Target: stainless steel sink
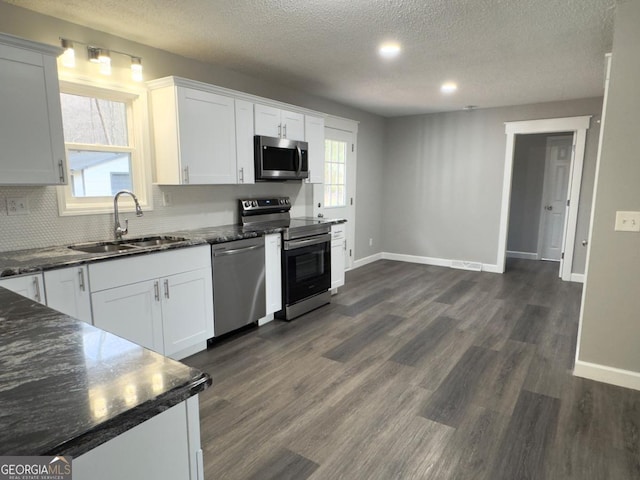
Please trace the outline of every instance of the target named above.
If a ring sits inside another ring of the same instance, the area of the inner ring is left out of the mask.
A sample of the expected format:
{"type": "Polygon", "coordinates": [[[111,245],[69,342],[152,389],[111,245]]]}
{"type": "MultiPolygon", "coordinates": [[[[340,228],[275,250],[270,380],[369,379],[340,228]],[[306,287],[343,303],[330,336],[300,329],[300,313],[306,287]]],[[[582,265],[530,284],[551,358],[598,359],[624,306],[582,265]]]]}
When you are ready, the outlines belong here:
{"type": "Polygon", "coordinates": [[[100,242],[74,245],[67,247],[73,250],[81,251],[87,253],[116,253],[125,252],[130,250],[171,244],[185,241],[186,239],[181,237],[159,236],[151,236],[134,239],[125,239],[120,241],[100,242]]]}
{"type": "Polygon", "coordinates": [[[176,243],[181,242],[187,239],[179,237],[161,236],[153,236],[137,239],[126,240],[126,244],[133,245],[139,247],[143,247],[158,246],[176,243]]]}
{"type": "Polygon", "coordinates": [[[117,253],[126,251],[137,248],[134,246],[122,243],[114,242],[105,243],[101,243],[69,246],[69,248],[74,250],[81,251],[87,253],[117,253]]]}

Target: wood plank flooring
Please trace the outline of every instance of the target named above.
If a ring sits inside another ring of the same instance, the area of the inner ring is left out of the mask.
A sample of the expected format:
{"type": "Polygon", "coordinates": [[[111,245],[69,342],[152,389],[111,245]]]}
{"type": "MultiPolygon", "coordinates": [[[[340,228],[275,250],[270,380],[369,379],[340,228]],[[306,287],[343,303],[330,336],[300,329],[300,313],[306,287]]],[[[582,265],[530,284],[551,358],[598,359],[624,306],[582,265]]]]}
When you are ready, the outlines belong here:
{"type": "Polygon", "coordinates": [[[213,347],[184,361],[213,375],[214,386],[201,394],[201,431],[207,480],[219,479],[439,479],[508,480],[530,479],[623,480],[640,479],[640,392],[572,377],[581,285],[559,281],[556,264],[513,259],[504,276],[382,260],[348,273],[346,284],[328,305],[289,323],[278,321],[228,337],[213,347]]]}

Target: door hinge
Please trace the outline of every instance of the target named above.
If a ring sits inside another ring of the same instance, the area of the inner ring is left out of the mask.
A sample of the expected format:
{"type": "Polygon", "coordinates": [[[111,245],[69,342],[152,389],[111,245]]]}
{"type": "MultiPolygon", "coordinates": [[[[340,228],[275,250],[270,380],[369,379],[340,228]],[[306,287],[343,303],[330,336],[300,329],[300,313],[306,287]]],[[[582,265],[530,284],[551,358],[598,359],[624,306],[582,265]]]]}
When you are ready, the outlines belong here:
{"type": "Polygon", "coordinates": [[[354,152],[354,148],[355,148],[354,144],[352,144],[352,152],[354,152]]]}
{"type": "Polygon", "coordinates": [[[352,249],[349,249],[349,255],[351,258],[352,254],[352,249]]]}
{"type": "Polygon", "coordinates": [[[567,202],[566,206],[567,205],[568,208],[570,205],[570,199],[568,199],[567,202]]]}
{"type": "Polygon", "coordinates": [[[350,205],[353,205],[353,197],[351,197],[350,200],[350,205]]]}
{"type": "Polygon", "coordinates": [[[562,252],[561,257],[562,260],[564,260],[565,254],[566,253],[562,252]]]}

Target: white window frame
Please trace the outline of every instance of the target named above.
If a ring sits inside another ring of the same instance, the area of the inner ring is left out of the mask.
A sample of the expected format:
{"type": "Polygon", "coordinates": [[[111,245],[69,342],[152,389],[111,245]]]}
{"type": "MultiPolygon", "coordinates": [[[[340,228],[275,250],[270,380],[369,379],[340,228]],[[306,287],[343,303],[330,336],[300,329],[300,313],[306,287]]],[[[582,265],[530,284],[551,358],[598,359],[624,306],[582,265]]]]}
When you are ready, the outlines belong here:
{"type": "MultiPolygon", "coordinates": [[[[137,197],[143,210],[153,210],[151,187],[151,167],[148,154],[150,150],[147,93],[146,89],[119,85],[102,85],[98,86],[90,80],[75,78],[67,80],[60,80],[60,93],[102,98],[127,103],[127,114],[129,141],[129,147],[116,149],[131,152],[131,170],[133,191],[137,197]]],[[[67,185],[57,187],[58,206],[60,216],[69,216],[113,213],[113,196],[91,197],[73,197],[72,192],[72,187],[69,174],[69,180],[67,185]]],[[[120,211],[135,211],[134,202],[128,197],[122,197],[119,206],[120,211]]],[[[108,151],[109,147],[100,146],[100,150],[108,151]]],[[[66,170],[70,172],[68,160],[66,170]]],[[[74,147],[65,145],[66,149],[74,147]]]]}
{"type": "MultiPolygon", "coordinates": [[[[343,178],[344,182],[340,184],[327,183],[327,179],[325,177],[325,182],[323,186],[323,200],[324,208],[328,209],[337,208],[343,208],[347,207],[347,183],[348,179],[347,172],[347,160],[349,144],[341,140],[336,140],[325,138],[325,152],[326,150],[326,142],[330,141],[345,143],[345,160],[342,164],[344,168],[344,176],[343,178]],[[326,201],[326,186],[332,186],[343,186],[343,203],[339,205],[328,205],[326,201]]],[[[327,162],[326,157],[325,158],[323,167],[328,163],[335,164],[340,164],[337,162],[327,162]]]]}

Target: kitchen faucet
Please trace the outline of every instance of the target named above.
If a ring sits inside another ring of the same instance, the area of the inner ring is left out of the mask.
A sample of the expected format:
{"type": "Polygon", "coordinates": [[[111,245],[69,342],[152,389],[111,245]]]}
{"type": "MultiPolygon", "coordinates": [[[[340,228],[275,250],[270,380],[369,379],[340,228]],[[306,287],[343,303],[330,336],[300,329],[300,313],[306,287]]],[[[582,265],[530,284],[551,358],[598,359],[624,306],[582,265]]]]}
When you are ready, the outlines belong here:
{"type": "Polygon", "coordinates": [[[140,206],[137,198],[133,192],[126,190],[119,190],[114,196],[114,216],[115,220],[114,233],[116,240],[121,240],[123,236],[128,233],[128,219],[125,219],[125,227],[123,228],[121,227],[119,219],[118,206],[118,199],[121,195],[126,194],[130,195],[133,199],[135,203],[136,215],[137,217],[143,216],[143,212],[140,206]]]}

